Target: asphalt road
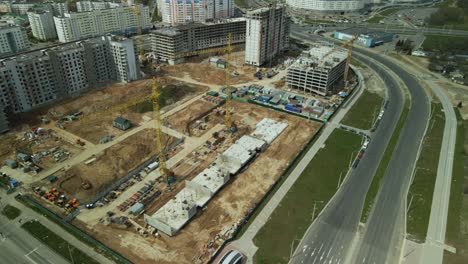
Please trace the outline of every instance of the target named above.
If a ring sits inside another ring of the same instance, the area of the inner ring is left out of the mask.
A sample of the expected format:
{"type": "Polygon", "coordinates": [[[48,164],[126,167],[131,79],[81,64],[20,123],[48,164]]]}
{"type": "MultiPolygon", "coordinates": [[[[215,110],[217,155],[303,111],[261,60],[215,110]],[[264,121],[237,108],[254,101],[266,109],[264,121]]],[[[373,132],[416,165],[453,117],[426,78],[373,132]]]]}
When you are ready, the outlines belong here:
{"type": "Polygon", "coordinates": [[[10,221],[6,218],[0,215],[0,248],[1,256],[0,263],[31,264],[67,264],[70,263],[51,250],[45,245],[40,242],[20,227],[17,220],[10,221]]]}
{"type": "MultiPolygon", "coordinates": [[[[359,55],[357,48],[354,55],[377,72],[384,81],[387,87],[389,103],[387,109],[379,126],[372,136],[372,139],[366,152],[357,168],[351,171],[337,193],[306,233],[289,263],[344,263],[348,252],[353,244],[368,188],[377,169],[403,108],[403,95],[397,83],[389,73],[378,65],[363,56],[359,55]]],[[[307,40],[314,40],[315,36],[302,36],[295,36],[307,40]]]]}
{"type": "MultiPolygon", "coordinates": [[[[407,194],[415,166],[419,155],[420,147],[424,137],[430,114],[430,106],[428,98],[424,90],[416,79],[398,66],[386,59],[380,58],[379,60],[400,77],[406,85],[410,94],[411,100],[411,104],[406,121],[401,132],[398,142],[387,168],[378,194],[367,222],[363,238],[354,261],[356,263],[396,263],[400,260],[401,248],[401,243],[405,236],[405,220],[406,200],[407,194]]],[[[376,59],[377,55],[371,55],[369,51],[367,54],[376,59]]]]}

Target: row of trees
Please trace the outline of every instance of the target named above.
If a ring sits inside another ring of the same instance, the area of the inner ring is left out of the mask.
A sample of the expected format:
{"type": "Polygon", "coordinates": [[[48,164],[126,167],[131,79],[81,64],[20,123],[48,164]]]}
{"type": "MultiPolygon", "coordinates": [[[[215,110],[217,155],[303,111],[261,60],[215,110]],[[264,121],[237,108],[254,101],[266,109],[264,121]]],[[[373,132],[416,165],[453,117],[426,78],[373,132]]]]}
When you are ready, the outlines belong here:
{"type": "Polygon", "coordinates": [[[398,41],[395,45],[395,50],[399,53],[407,54],[409,55],[411,54],[414,47],[413,41],[407,39],[405,40],[398,40],[398,41]]]}
{"type": "Polygon", "coordinates": [[[428,21],[430,25],[442,26],[448,24],[465,23],[468,16],[468,0],[459,0],[452,5],[450,0],[447,4],[442,6],[435,12],[430,16],[428,21]]]}

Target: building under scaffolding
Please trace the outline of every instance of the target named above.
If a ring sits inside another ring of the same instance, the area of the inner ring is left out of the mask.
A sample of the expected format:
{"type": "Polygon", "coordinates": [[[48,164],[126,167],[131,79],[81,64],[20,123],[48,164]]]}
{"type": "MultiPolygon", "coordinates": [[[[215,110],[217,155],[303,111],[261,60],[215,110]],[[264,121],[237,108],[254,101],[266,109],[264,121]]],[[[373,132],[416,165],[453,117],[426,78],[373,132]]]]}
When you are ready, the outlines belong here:
{"type": "Polygon", "coordinates": [[[345,49],[339,49],[328,56],[324,58],[323,57],[335,47],[330,43],[321,43],[314,46],[306,52],[289,67],[287,71],[287,83],[289,88],[301,90],[307,93],[313,93],[326,96],[336,82],[338,82],[343,77],[346,65],[347,54],[345,49]]]}

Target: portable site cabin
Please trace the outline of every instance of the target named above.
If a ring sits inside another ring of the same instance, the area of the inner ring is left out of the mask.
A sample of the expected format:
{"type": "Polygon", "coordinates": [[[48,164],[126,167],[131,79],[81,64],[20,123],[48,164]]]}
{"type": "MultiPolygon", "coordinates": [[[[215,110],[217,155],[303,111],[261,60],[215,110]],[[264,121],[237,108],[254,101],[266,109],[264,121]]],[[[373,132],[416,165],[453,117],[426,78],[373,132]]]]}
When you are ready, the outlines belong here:
{"type": "Polygon", "coordinates": [[[132,127],[132,125],[130,121],[126,119],[121,117],[116,117],[113,122],[113,126],[119,129],[124,131],[127,130],[132,127]]]}

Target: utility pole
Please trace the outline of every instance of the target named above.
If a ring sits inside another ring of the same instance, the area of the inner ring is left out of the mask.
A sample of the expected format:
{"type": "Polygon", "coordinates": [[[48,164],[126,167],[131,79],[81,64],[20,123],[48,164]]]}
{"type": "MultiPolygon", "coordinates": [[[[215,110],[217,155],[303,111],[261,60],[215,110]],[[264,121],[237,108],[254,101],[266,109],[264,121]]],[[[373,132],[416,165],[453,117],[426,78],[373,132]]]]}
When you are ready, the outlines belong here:
{"type": "Polygon", "coordinates": [[[340,185],[341,181],[342,174],[343,170],[342,172],[341,170],[340,175],[337,187],[338,190],[339,188],[341,184],[340,185]]]}
{"type": "Polygon", "coordinates": [[[349,164],[349,168],[351,168],[352,163],[354,155],[354,153],[357,151],[353,151],[351,155],[349,164]]]}

